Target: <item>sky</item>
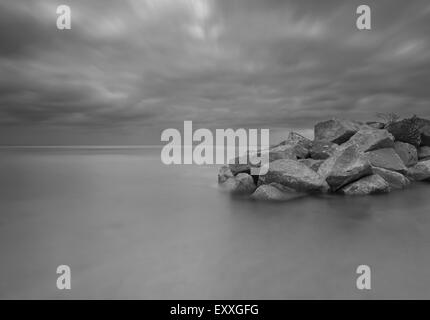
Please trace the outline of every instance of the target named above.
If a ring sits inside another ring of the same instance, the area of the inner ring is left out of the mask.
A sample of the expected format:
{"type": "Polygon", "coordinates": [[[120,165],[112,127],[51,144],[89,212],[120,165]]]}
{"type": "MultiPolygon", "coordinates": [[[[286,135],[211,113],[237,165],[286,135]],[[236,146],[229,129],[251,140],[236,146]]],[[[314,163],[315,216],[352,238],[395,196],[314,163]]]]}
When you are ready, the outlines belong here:
{"type": "Polygon", "coordinates": [[[430,0],[309,1],[264,0],[60,0],[0,0],[0,145],[121,145],[160,144],[161,131],[168,128],[182,128],[184,120],[191,120],[196,128],[269,128],[274,130],[311,129],[316,122],[335,117],[374,121],[377,113],[394,112],[404,117],[416,114],[430,119],[430,0]],[[359,31],[356,27],[356,8],[361,4],[370,5],[372,15],[372,30],[359,31]],[[70,5],[72,18],[72,30],[57,30],[57,5],[70,5]]]}

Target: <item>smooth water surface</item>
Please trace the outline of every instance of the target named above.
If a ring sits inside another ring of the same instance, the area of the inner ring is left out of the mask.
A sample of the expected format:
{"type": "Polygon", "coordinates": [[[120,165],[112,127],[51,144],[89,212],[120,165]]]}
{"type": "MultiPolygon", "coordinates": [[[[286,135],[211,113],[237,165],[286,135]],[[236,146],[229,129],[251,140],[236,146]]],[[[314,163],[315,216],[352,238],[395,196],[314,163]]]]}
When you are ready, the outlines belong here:
{"type": "Polygon", "coordinates": [[[2,148],[0,154],[0,298],[135,298],[158,299],[215,299],[378,298],[430,298],[430,184],[419,184],[407,190],[379,196],[350,198],[338,196],[308,197],[285,203],[261,203],[233,197],[217,189],[217,166],[198,166],[192,165],[164,166],[160,160],[160,148],[116,148],[2,148]],[[362,264],[370,265],[372,272],[372,291],[356,290],[356,267],[362,264]],[[62,264],[70,265],[73,285],[70,291],[59,291],[56,287],[56,267],[62,264]]]}

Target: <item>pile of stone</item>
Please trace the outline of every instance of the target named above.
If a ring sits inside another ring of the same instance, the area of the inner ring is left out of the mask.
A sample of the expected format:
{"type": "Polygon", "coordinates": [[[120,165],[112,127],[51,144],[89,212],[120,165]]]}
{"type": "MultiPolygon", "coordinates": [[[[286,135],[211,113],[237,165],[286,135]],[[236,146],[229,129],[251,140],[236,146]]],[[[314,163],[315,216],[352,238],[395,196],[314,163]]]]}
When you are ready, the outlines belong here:
{"type": "Polygon", "coordinates": [[[389,123],[373,122],[366,123],[354,121],[334,119],[315,124],[313,141],[297,133],[291,132],[286,140],[269,149],[269,168],[267,174],[256,176],[251,175],[251,162],[243,164],[239,163],[239,158],[234,159],[233,163],[221,168],[218,175],[218,183],[225,189],[236,194],[245,194],[257,200],[288,200],[310,194],[321,193],[334,193],[348,195],[364,195],[386,193],[396,189],[402,189],[408,186],[414,181],[430,181],[430,120],[415,117],[389,123]]]}

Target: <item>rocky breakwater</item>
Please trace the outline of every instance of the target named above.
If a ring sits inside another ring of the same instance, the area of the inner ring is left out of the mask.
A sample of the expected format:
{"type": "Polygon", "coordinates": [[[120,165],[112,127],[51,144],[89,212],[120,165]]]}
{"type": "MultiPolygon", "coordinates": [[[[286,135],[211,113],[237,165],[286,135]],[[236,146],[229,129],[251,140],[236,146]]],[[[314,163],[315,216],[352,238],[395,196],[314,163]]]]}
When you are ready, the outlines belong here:
{"type": "MultiPolygon", "coordinates": [[[[430,120],[414,117],[387,123],[373,121],[365,123],[356,121],[333,119],[315,124],[313,141],[292,131],[286,140],[266,150],[258,151],[269,153],[269,169],[265,175],[255,176],[250,175],[252,165],[250,161],[244,164],[239,162],[239,158],[234,159],[230,165],[221,167],[218,176],[218,182],[222,188],[236,194],[248,195],[251,199],[284,201],[312,194],[330,193],[346,195],[367,195],[385,193],[405,188],[415,181],[430,181],[430,120]]],[[[247,155],[246,160],[253,155],[247,155]]]]}

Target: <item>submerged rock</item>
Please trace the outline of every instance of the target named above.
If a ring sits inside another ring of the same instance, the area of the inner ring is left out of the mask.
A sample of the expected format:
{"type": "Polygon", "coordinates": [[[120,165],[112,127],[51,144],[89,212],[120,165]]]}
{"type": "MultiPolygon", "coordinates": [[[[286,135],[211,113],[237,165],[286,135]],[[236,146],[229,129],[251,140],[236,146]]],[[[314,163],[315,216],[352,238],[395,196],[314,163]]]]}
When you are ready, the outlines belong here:
{"type": "Polygon", "coordinates": [[[277,160],[270,163],[268,172],[264,177],[264,183],[268,184],[275,182],[300,192],[322,192],[327,191],[328,187],[324,179],[317,173],[305,165],[297,161],[283,159],[285,160],[277,160]]]}
{"type": "Polygon", "coordinates": [[[318,172],[327,182],[331,188],[332,191],[335,191],[350,183],[355,181],[365,176],[372,174],[372,170],[369,161],[366,156],[363,155],[355,145],[351,145],[344,148],[340,148],[333,156],[324,161],[319,168],[318,172]]]}
{"type": "Polygon", "coordinates": [[[220,184],[222,188],[228,191],[235,193],[246,194],[250,194],[254,192],[256,188],[256,186],[253,179],[249,174],[243,173],[238,173],[237,176],[229,178],[222,183],[220,184]]]}
{"type": "Polygon", "coordinates": [[[310,156],[312,159],[319,160],[324,160],[328,158],[334,154],[338,147],[338,145],[334,143],[328,141],[324,141],[320,140],[321,141],[314,141],[310,149],[310,156]]]}
{"type": "Polygon", "coordinates": [[[399,141],[394,142],[394,149],[399,156],[407,167],[415,165],[418,161],[418,156],[417,149],[412,145],[411,144],[399,141]]]}
{"type": "Polygon", "coordinates": [[[373,167],[372,170],[374,174],[377,174],[383,178],[389,185],[392,189],[402,189],[406,187],[410,184],[410,180],[403,175],[403,174],[393,171],[381,168],[373,167]]]}
{"type": "Polygon", "coordinates": [[[263,185],[259,186],[251,196],[253,199],[260,200],[286,201],[298,198],[303,196],[303,194],[299,193],[292,189],[287,188],[279,184],[273,183],[269,185],[263,185]]]}
{"type": "Polygon", "coordinates": [[[378,174],[374,174],[363,178],[344,187],[339,192],[346,195],[366,195],[383,193],[387,193],[390,191],[390,187],[388,183],[380,176],[378,174]]]}
{"type": "Polygon", "coordinates": [[[235,192],[235,191],[237,188],[238,183],[234,176],[233,178],[229,178],[223,182],[219,184],[220,186],[224,191],[235,192]]]}
{"type": "Polygon", "coordinates": [[[414,166],[409,168],[407,173],[408,177],[409,177],[414,180],[419,181],[429,180],[430,178],[430,160],[426,160],[426,161],[419,162],[414,166]]]}
{"type": "Polygon", "coordinates": [[[234,176],[232,172],[228,166],[223,166],[219,169],[218,178],[218,183],[223,183],[229,179],[229,178],[233,178],[234,176]]]}
{"type": "Polygon", "coordinates": [[[370,162],[372,166],[387,169],[392,171],[396,171],[402,173],[406,173],[407,169],[399,155],[395,152],[393,148],[383,148],[385,149],[380,149],[368,152],[365,153],[370,162]]]}
{"type": "Polygon", "coordinates": [[[347,120],[334,119],[322,122],[316,124],[314,128],[314,133],[316,141],[320,140],[332,142],[337,144],[341,144],[345,142],[351,138],[360,128],[360,124],[359,123],[347,120]]]}

